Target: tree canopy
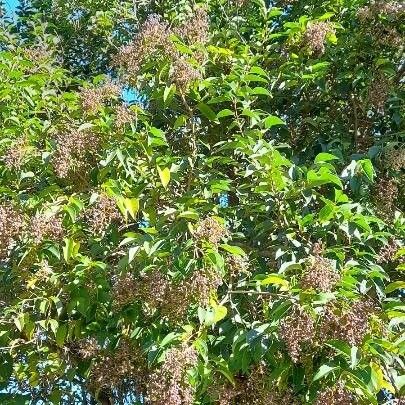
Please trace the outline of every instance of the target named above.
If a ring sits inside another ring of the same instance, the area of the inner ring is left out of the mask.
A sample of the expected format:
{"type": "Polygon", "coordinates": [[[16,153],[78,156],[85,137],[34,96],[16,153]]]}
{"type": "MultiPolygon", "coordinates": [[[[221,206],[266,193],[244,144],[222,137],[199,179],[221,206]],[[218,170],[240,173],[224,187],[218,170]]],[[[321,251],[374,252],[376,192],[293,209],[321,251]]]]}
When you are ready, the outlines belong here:
{"type": "Polygon", "coordinates": [[[405,394],[404,337],[405,206],[404,89],[404,5],[398,2],[351,0],[284,0],[46,1],[22,1],[16,22],[2,17],[0,35],[0,402],[6,404],[139,404],[162,405],[306,404],[325,405],[402,403],[405,394]],[[123,88],[137,93],[137,99],[129,103],[123,95],[123,88]]]}

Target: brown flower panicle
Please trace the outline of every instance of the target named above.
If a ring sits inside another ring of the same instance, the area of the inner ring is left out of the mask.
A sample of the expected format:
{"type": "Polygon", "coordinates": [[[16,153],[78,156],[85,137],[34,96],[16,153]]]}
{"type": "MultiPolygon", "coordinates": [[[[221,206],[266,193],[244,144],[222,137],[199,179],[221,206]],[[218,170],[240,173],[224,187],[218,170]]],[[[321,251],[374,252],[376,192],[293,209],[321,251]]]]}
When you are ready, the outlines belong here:
{"type": "Polygon", "coordinates": [[[121,216],[116,203],[115,199],[104,194],[102,194],[98,199],[94,205],[89,208],[85,214],[87,222],[89,223],[90,228],[94,235],[99,236],[103,235],[108,228],[112,223],[121,221],[121,216]]]}
{"type": "Polygon", "coordinates": [[[141,348],[133,344],[128,340],[125,339],[121,341],[116,349],[110,352],[106,352],[99,354],[92,366],[89,381],[89,387],[96,391],[104,389],[110,389],[119,388],[125,382],[129,380],[139,387],[138,391],[143,392],[143,385],[145,382],[147,366],[141,348]]]}
{"type": "Polygon", "coordinates": [[[192,15],[187,17],[187,18],[180,26],[175,29],[175,33],[180,37],[186,40],[190,44],[205,44],[209,39],[209,18],[207,12],[204,8],[196,7],[192,15]]]}
{"type": "Polygon", "coordinates": [[[12,246],[20,236],[24,228],[24,219],[21,213],[15,208],[11,204],[5,203],[1,203],[0,206],[0,259],[5,259],[7,256],[9,251],[12,246]]]}
{"type": "Polygon", "coordinates": [[[26,150],[27,142],[25,138],[21,138],[12,144],[8,149],[2,158],[6,166],[11,170],[15,170],[20,169],[24,161],[26,154],[26,150]]]}
{"type": "Polygon", "coordinates": [[[161,51],[165,55],[170,57],[172,55],[176,53],[175,49],[171,40],[170,39],[171,31],[169,26],[159,15],[153,14],[147,17],[146,21],[142,24],[138,33],[130,44],[122,47],[116,58],[115,63],[117,65],[125,68],[129,76],[136,76],[145,61],[150,59],[157,51],[161,51]]]}
{"type": "Polygon", "coordinates": [[[377,263],[382,264],[384,264],[392,262],[399,248],[399,246],[395,239],[390,239],[386,245],[380,250],[379,255],[377,259],[377,263]]]}
{"type": "Polygon", "coordinates": [[[187,371],[196,366],[198,359],[196,350],[192,347],[184,343],[180,347],[171,349],[166,355],[164,363],[154,372],[150,375],[147,386],[148,399],[151,405],[192,405],[194,398],[194,389],[189,385],[187,371]]]}
{"type": "Polygon", "coordinates": [[[329,387],[325,390],[320,393],[315,401],[314,405],[353,405],[358,404],[354,396],[351,392],[347,390],[342,382],[340,382],[333,387],[329,387]]]}
{"type": "Polygon", "coordinates": [[[135,120],[136,116],[134,112],[126,105],[124,104],[120,104],[122,105],[117,106],[115,111],[116,115],[116,118],[115,123],[118,129],[123,129],[126,125],[130,124],[135,120]]]}
{"type": "Polygon", "coordinates": [[[82,88],[80,92],[80,97],[82,104],[83,110],[91,114],[96,113],[103,105],[106,101],[112,98],[119,97],[121,93],[121,88],[117,85],[111,82],[107,82],[107,83],[100,87],[92,88],[82,88]]]}
{"type": "Polygon", "coordinates": [[[56,151],[52,160],[56,174],[61,178],[69,178],[74,173],[81,173],[84,177],[90,169],[91,158],[97,153],[100,143],[100,139],[91,132],[84,131],[73,130],[67,133],[58,134],[55,139],[56,143],[56,151]]]}
{"type": "Polygon", "coordinates": [[[352,305],[348,310],[340,310],[331,305],[326,308],[320,328],[320,337],[321,341],[332,339],[337,339],[346,341],[353,346],[359,346],[367,333],[369,328],[369,319],[374,311],[374,305],[372,301],[368,300],[359,300],[352,305]]]}
{"type": "Polygon", "coordinates": [[[330,34],[334,34],[335,31],[331,23],[322,21],[320,22],[316,22],[308,24],[306,31],[305,31],[303,40],[305,45],[314,53],[321,54],[325,52],[325,47],[326,37],[330,34]]]}
{"type": "Polygon", "coordinates": [[[39,213],[31,219],[29,227],[30,237],[36,245],[40,244],[46,240],[57,241],[61,241],[65,234],[62,223],[62,218],[57,215],[52,215],[41,213],[39,213]]]}
{"type": "Polygon", "coordinates": [[[191,84],[197,80],[201,79],[201,74],[198,70],[194,68],[186,61],[182,58],[177,59],[173,65],[173,69],[171,75],[171,79],[176,86],[182,93],[186,92],[191,84]]]}
{"type": "Polygon", "coordinates": [[[222,225],[215,219],[211,217],[208,217],[202,220],[197,223],[196,230],[193,236],[198,240],[204,240],[216,245],[221,241],[221,239],[228,235],[226,228],[222,225]]]}
{"type": "Polygon", "coordinates": [[[311,263],[307,269],[304,273],[301,282],[301,286],[303,290],[309,289],[313,289],[317,291],[326,292],[330,292],[334,287],[340,278],[338,273],[334,269],[330,260],[321,256],[313,256],[311,259],[311,263]]]}
{"type": "Polygon", "coordinates": [[[286,345],[290,356],[294,363],[299,363],[304,343],[310,343],[315,338],[315,326],[312,317],[302,308],[298,306],[295,306],[291,314],[282,321],[280,327],[280,337],[286,345]]]}

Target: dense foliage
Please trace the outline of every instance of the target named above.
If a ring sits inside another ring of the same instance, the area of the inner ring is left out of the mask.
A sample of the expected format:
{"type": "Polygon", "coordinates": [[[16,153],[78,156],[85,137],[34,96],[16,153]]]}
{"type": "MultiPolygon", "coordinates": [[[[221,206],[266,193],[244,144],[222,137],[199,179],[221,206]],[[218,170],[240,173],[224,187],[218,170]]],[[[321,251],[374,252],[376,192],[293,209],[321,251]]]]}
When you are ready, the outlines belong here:
{"type": "Polygon", "coordinates": [[[308,1],[219,0],[162,2],[79,2],[24,2],[17,25],[2,22],[0,60],[0,378],[2,403],[78,403],[175,405],[208,404],[357,404],[402,403],[405,389],[404,351],[405,229],[403,188],[405,183],[403,18],[405,10],[401,3],[348,0],[308,1]],[[130,105],[122,99],[122,88],[136,88],[140,100],[130,105]]]}

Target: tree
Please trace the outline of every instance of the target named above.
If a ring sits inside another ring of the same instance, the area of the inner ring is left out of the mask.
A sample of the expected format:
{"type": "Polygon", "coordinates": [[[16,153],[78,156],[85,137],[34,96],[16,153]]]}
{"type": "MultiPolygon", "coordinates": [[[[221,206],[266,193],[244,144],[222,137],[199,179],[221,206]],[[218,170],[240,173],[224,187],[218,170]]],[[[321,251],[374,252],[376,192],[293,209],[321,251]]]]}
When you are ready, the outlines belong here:
{"type": "MultiPolygon", "coordinates": [[[[68,32],[53,13],[55,32],[47,22],[35,27],[36,36],[2,33],[4,48],[0,55],[0,80],[2,149],[0,223],[1,254],[0,381],[6,386],[15,385],[30,398],[55,403],[85,403],[91,397],[100,403],[235,404],[377,404],[403,395],[404,380],[401,353],[403,318],[404,223],[402,199],[404,150],[401,141],[403,101],[401,53],[395,38],[401,38],[403,7],[398,3],[364,4],[358,1],[296,2],[231,1],[212,0],[203,2],[182,1],[172,6],[157,2],[146,6],[131,38],[115,51],[106,48],[97,67],[77,69],[86,54],[72,46],[74,74],[59,67],[60,50],[68,45],[68,32]],[[121,98],[121,86],[136,88],[145,100],[128,106],[121,98]],[[108,75],[79,79],[103,70],[109,60],[108,75]],[[58,44],[54,32],[62,34],[58,44]]],[[[83,35],[84,49],[96,53],[99,46],[83,35]]]]}

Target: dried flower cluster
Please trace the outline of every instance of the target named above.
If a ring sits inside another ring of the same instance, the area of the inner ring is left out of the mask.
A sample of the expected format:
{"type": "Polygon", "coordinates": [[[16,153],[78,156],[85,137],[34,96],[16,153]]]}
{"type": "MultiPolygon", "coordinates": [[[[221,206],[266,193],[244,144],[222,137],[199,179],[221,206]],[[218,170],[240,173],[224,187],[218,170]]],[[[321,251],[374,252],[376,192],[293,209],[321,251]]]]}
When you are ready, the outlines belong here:
{"type": "Polygon", "coordinates": [[[397,253],[399,246],[395,239],[390,239],[386,245],[380,250],[377,262],[381,264],[388,263],[392,262],[396,253],[397,253]]]}
{"type": "Polygon", "coordinates": [[[150,375],[147,387],[148,398],[151,405],[192,405],[194,397],[194,389],[189,385],[187,371],[196,366],[198,360],[197,353],[193,347],[184,344],[177,348],[173,348],[167,353],[163,365],[150,375]]]}
{"type": "Polygon", "coordinates": [[[400,171],[405,169],[405,148],[399,148],[397,149],[393,148],[389,148],[384,154],[384,166],[390,168],[395,171],[400,171]]]}
{"type": "Polygon", "coordinates": [[[88,209],[85,215],[88,223],[93,234],[99,236],[105,233],[105,232],[110,225],[115,222],[119,222],[121,220],[121,216],[116,203],[115,199],[108,196],[103,193],[92,207],[88,209]]]}
{"type": "Polygon", "coordinates": [[[24,220],[22,214],[11,205],[3,202],[0,206],[0,259],[6,258],[9,250],[20,235],[24,227],[24,220]]]}
{"type": "Polygon", "coordinates": [[[35,63],[41,63],[50,58],[51,57],[51,53],[49,49],[44,46],[38,46],[40,47],[25,48],[23,52],[25,58],[35,63]]]}
{"type": "Polygon", "coordinates": [[[31,219],[29,227],[30,237],[35,244],[41,244],[44,240],[58,241],[62,240],[64,236],[64,231],[62,223],[62,218],[56,215],[41,214],[37,214],[31,219]]]}
{"type": "Polygon", "coordinates": [[[112,82],[109,82],[98,88],[85,88],[81,89],[80,96],[81,101],[83,109],[87,112],[93,114],[97,112],[106,101],[112,98],[120,96],[121,91],[120,87],[112,82]]]}
{"type": "Polygon", "coordinates": [[[89,160],[88,158],[96,153],[100,144],[100,139],[89,131],[83,131],[73,130],[68,133],[60,134],[56,135],[56,151],[53,158],[53,164],[56,174],[61,178],[67,178],[74,173],[82,174],[85,175],[89,170],[89,160]]]}
{"type": "Polygon", "coordinates": [[[266,378],[267,370],[262,364],[257,366],[251,371],[249,375],[236,379],[236,383],[234,387],[228,383],[224,384],[219,383],[214,385],[210,394],[211,398],[221,405],[232,405],[236,404],[240,405],[297,405],[296,399],[290,391],[280,392],[274,384],[270,383],[266,378]]]}
{"type": "Polygon", "coordinates": [[[199,71],[191,66],[191,65],[182,58],[180,58],[174,62],[172,71],[171,76],[172,81],[181,92],[186,92],[191,83],[201,78],[201,75],[199,71]]]}
{"type": "Polygon", "coordinates": [[[113,286],[112,291],[112,295],[113,303],[114,307],[118,309],[123,307],[129,304],[134,302],[138,297],[137,283],[133,275],[128,273],[117,279],[113,286]]]}
{"type": "Polygon", "coordinates": [[[233,277],[237,277],[242,274],[247,274],[248,272],[249,264],[246,258],[247,257],[243,257],[235,255],[229,255],[226,259],[226,264],[230,274],[233,277]]]}
{"type": "Polygon", "coordinates": [[[127,106],[124,104],[120,104],[122,105],[117,106],[115,111],[116,113],[116,118],[115,123],[118,129],[122,129],[123,128],[128,124],[132,123],[136,117],[134,112],[127,106]]]}
{"type": "Polygon", "coordinates": [[[335,31],[331,23],[325,22],[316,22],[308,24],[307,28],[305,32],[303,40],[305,45],[314,53],[321,54],[325,52],[325,44],[327,35],[334,34],[335,31]]]}
{"type": "Polygon", "coordinates": [[[186,91],[191,83],[201,77],[200,72],[192,67],[180,54],[175,48],[170,36],[174,33],[182,37],[192,44],[199,43],[205,43],[208,39],[208,17],[206,11],[201,8],[196,8],[193,15],[188,17],[186,21],[176,29],[172,30],[169,26],[159,15],[153,14],[148,17],[141,27],[139,32],[131,43],[121,49],[116,59],[115,64],[124,68],[129,77],[132,78],[138,74],[145,61],[158,54],[163,56],[174,64],[170,75],[171,79],[182,92],[186,91]]]}
{"type": "Polygon", "coordinates": [[[131,76],[136,76],[138,73],[143,63],[151,58],[157,51],[161,51],[165,55],[170,57],[176,53],[172,42],[170,39],[171,32],[168,24],[158,15],[153,14],[148,16],[146,20],[141,26],[139,32],[131,43],[123,47],[120,51],[115,62],[117,65],[125,67],[127,73],[131,76]]]}
{"type": "MultiPolygon", "coordinates": [[[[108,388],[110,389],[120,387],[125,380],[130,380],[140,387],[144,385],[146,373],[146,363],[141,348],[133,344],[127,340],[122,340],[114,351],[101,354],[96,359],[92,367],[89,382],[89,386],[96,391],[108,388]]],[[[142,388],[138,390],[142,393],[142,388]]]]}
{"type": "Polygon", "coordinates": [[[355,405],[357,402],[354,396],[351,392],[347,390],[342,382],[338,382],[335,386],[327,388],[327,389],[319,394],[314,404],[317,405],[355,405]]]}
{"type": "Polygon", "coordinates": [[[360,8],[357,13],[357,17],[363,22],[367,22],[376,18],[380,15],[386,15],[394,18],[398,17],[404,13],[405,13],[405,4],[394,1],[388,2],[390,1],[372,1],[370,5],[360,8]]]}
{"type": "Polygon", "coordinates": [[[193,15],[187,17],[187,20],[182,23],[175,31],[176,34],[186,40],[191,44],[203,44],[207,42],[209,38],[209,20],[208,15],[205,9],[200,7],[196,7],[194,11],[193,15]]]}
{"type": "Polygon", "coordinates": [[[89,360],[94,358],[99,355],[101,349],[96,339],[89,337],[91,338],[80,339],[82,340],[77,341],[70,345],[69,350],[74,356],[80,359],[85,360],[89,360]]]}
{"type": "Polygon", "coordinates": [[[386,76],[380,73],[376,75],[370,85],[368,91],[368,103],[376,109],[377,111],[382,112],[384,111],[384,107],[386,103],[389,96],[390,90],[390,82],[386,76]]]}
{"type": "Polygon", "coordinates": [[[218,222],[217,220],[212,217],[208,217],[202,220],[197,223],[196,230],[193,236],[198,240],[205,240],[215,245],[219,243],[228,233],[225,227],[218,222]]]}
{"type": "Polygon", "coordinates": [[[48,262],[49,261],[43,260],[40,265],[39,269],[38,270],[35,274],[35,278],[40,281],[45,282],[47,282],[52,275],[53,273],[53,271],[48,262]]]}
{"type": "Polygon", "coordinates": [[[334,287],[340,278],[338,273],[332,266],[332,264],[330,260],[321,256],[317,255],[316,256],[312,256],[310,265],[303,275],[301,282],[301,287],[304,289],[313,289],[317,291],[326,292],[330,292],[334,287]]]}
{"type": "Polygon", "coordinates": [[[8,149],[2,158],[6,166],[11,170],[20,169],[23,163],[26,153],[26,138],[20,138],[11,146],[8,149]]]}
{"type": "Polygon", "coordinates": [[[183,319],[190,305],[195,304],[201,306],[207,306],[212,295],[222,283],[222,280],[216,272],[211,269],[201,269],[193,274],[189,279],[176,283],[170,282],[169,278],[158,270],[154,270],[137,278],[130,274],[126,274],[117,280],[112,291],[114,306],[118,309],[128,304],[138,301],[142,303],[147,313],[152,314],[158,310],[161,316],[167,319],[171,322],[176,323],[183,319]]]}
{"type": "Polygon", "coordinates": [[[295,306],[291,314],[282,321],[280,327],[280,337],[285,343],[291,358],[296,363],[300,361],[300,357],[303,349],[303,345],[312,341],[315,336],[315,328],[313,319],[304,309],[298,306],[295,306]]]}
{"type": "Polygon", "coordinates": [[[356,302],[347,310],[341,310],[332,306],[327,306],[322,321],[320,329],[320,338],[322,342],[329,339],[337,339],[346,341],[353,346],[357,346],[361,343],[369,328],[369,319],[374,311],[374,306],[371,300],[361,300],[356,302]]]}
{"type": "Polygon", "coordinates": [[[395,179],[386,177],[388,178],[381,178],[376,185],[374,191],[374,200],[377,209],[382,218],[389,220],[392,216],[395,210],[396,201],[399,194],[398,185],[395,179]]]}

